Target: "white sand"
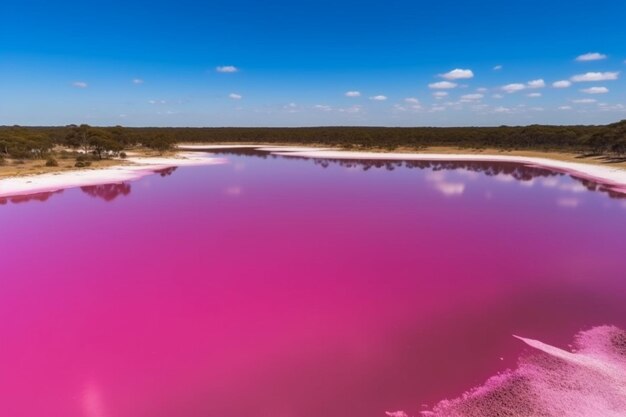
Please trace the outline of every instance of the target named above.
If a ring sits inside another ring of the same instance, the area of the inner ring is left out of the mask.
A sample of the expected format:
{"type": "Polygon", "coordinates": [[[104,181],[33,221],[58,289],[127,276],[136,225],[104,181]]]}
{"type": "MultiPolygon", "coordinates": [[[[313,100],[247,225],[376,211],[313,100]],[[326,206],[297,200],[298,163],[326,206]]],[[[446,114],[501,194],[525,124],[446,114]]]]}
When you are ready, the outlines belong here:
{"type": "Polygon", "coordinates": [[[54,191],[62,189],[108,183],[119,183],[136,179],[152,174],[157,170],[173,167],[217,164],[227,162],[223,159],[211,157],[205,154],[191,153],[180,153],[175,157],[170,158],[154,157],[150,158],[136,157],[127,158],[126,161],[134,165],[124,165],[101,168],[59,172],[28,176],[0,179],[0,197],[32,194],[36,193],[54,191]]]}

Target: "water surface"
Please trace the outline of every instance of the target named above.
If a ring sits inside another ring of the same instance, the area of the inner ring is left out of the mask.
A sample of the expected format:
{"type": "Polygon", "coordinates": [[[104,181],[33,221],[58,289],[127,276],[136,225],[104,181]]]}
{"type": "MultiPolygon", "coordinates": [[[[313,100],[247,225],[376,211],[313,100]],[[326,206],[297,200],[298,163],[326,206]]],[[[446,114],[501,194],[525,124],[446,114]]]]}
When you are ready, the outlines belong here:
{"type": "Polygon", "coordinates": [[[547,170],[509,163],[339,161],[278,157],[242,150],[220,152],[227,164],[166,170],[134,182],[77,188],[54,193],[0,199],[0,416],[171,417],[378,417],[393,409],[415,414],[444,398],[454,397],[514,364],[525,346],[511,334],[527,335],[565,349],[577,331],[606,323],[626,328],[626,257],[626,199],[597,185],[547,170]]]}

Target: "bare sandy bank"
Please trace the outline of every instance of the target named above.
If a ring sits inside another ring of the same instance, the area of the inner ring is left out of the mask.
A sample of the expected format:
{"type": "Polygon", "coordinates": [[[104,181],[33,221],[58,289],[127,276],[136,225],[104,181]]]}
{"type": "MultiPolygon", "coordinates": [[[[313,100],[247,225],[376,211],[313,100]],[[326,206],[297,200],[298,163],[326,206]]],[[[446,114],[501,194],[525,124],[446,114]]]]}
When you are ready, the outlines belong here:
{"type": "Polygon", "coordinates": [[[180,166],[207,165],[225,163],[225,159],[212,157],[203,153],[182,152],[170,157],[145,157],[133,156],[121,161],[116,165],[101,168],[54,172],[36,175],[12,177],[0,179],[0,197],[23,195],[45,192],[57,191],[62,189],[108,183],[118,183],[138,179],[161,169],[180,166]]]}

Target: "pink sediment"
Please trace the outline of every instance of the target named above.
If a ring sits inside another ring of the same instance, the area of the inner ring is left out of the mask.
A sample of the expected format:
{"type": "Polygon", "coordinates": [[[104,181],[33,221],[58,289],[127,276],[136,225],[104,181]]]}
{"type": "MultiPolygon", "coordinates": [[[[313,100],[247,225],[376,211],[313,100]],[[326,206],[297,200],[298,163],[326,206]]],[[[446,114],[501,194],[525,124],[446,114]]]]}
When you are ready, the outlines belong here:
{"type": "Polygon", "coordinates": [[[423,417],[494,417],[499,416],[522,417],[532,416],[553,417],[626,417],[626,332],[612,326],[600,326],[577,334],[571,353],[536,340],[517,337],[539,352],[520,358],[517,369],[500,374],[491,378],[483,385],[467,392],[457,399],[441,401],[432,411],[422,412],[423,417]]]}

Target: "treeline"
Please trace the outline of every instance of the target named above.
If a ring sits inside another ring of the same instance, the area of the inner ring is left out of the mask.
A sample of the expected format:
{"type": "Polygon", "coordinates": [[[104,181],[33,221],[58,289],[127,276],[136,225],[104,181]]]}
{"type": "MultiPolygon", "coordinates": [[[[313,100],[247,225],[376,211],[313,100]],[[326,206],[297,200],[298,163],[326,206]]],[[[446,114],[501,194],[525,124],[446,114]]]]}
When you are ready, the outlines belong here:
{"type": "Polygon", "coordinates": [[[51,157],[53,149],[58,146],[75,151],[74,154],[79,154],[76,166],[84,166],[89,164],[91,160],[99,160],[119,156],[125,156],[124,149],[139,146],[145,146],[160,151],[164,151],[170,148],[175,141],[163,133],[155,132],[151,133],[143,132],[119,126],[113,127],[94,127],[87,125],[70,125],[62,127],[38,127],[0,126],[0,164],[8,157],[15,160],[36,159],[49,159],[47,165],[56,166],[56,161],[51,157]]]}
{"type": "Polygon", "coordinates": [[[626,154],[626,120],[614,124],[599,126],[565,126],[535,125],[519,127],[459,127],[443,128],[425,127],[403,128],[367,127],[260,128],[157,128],[93,127],[87,125],[56,127],[34,127],[0,126],[0,157],[25,158],[41,158],[56,145],[82,150],[100,158],[119,154],[123,149],[139,146],[164,151],[180,142],[229,143],[273,143],[312,144],[350,148],[377,149],[395,149],[400,147],[416,149],[434,146],[446,146],[466,148],[493,148],[507,150],[553,150],[622,157],[626,154]]]}

